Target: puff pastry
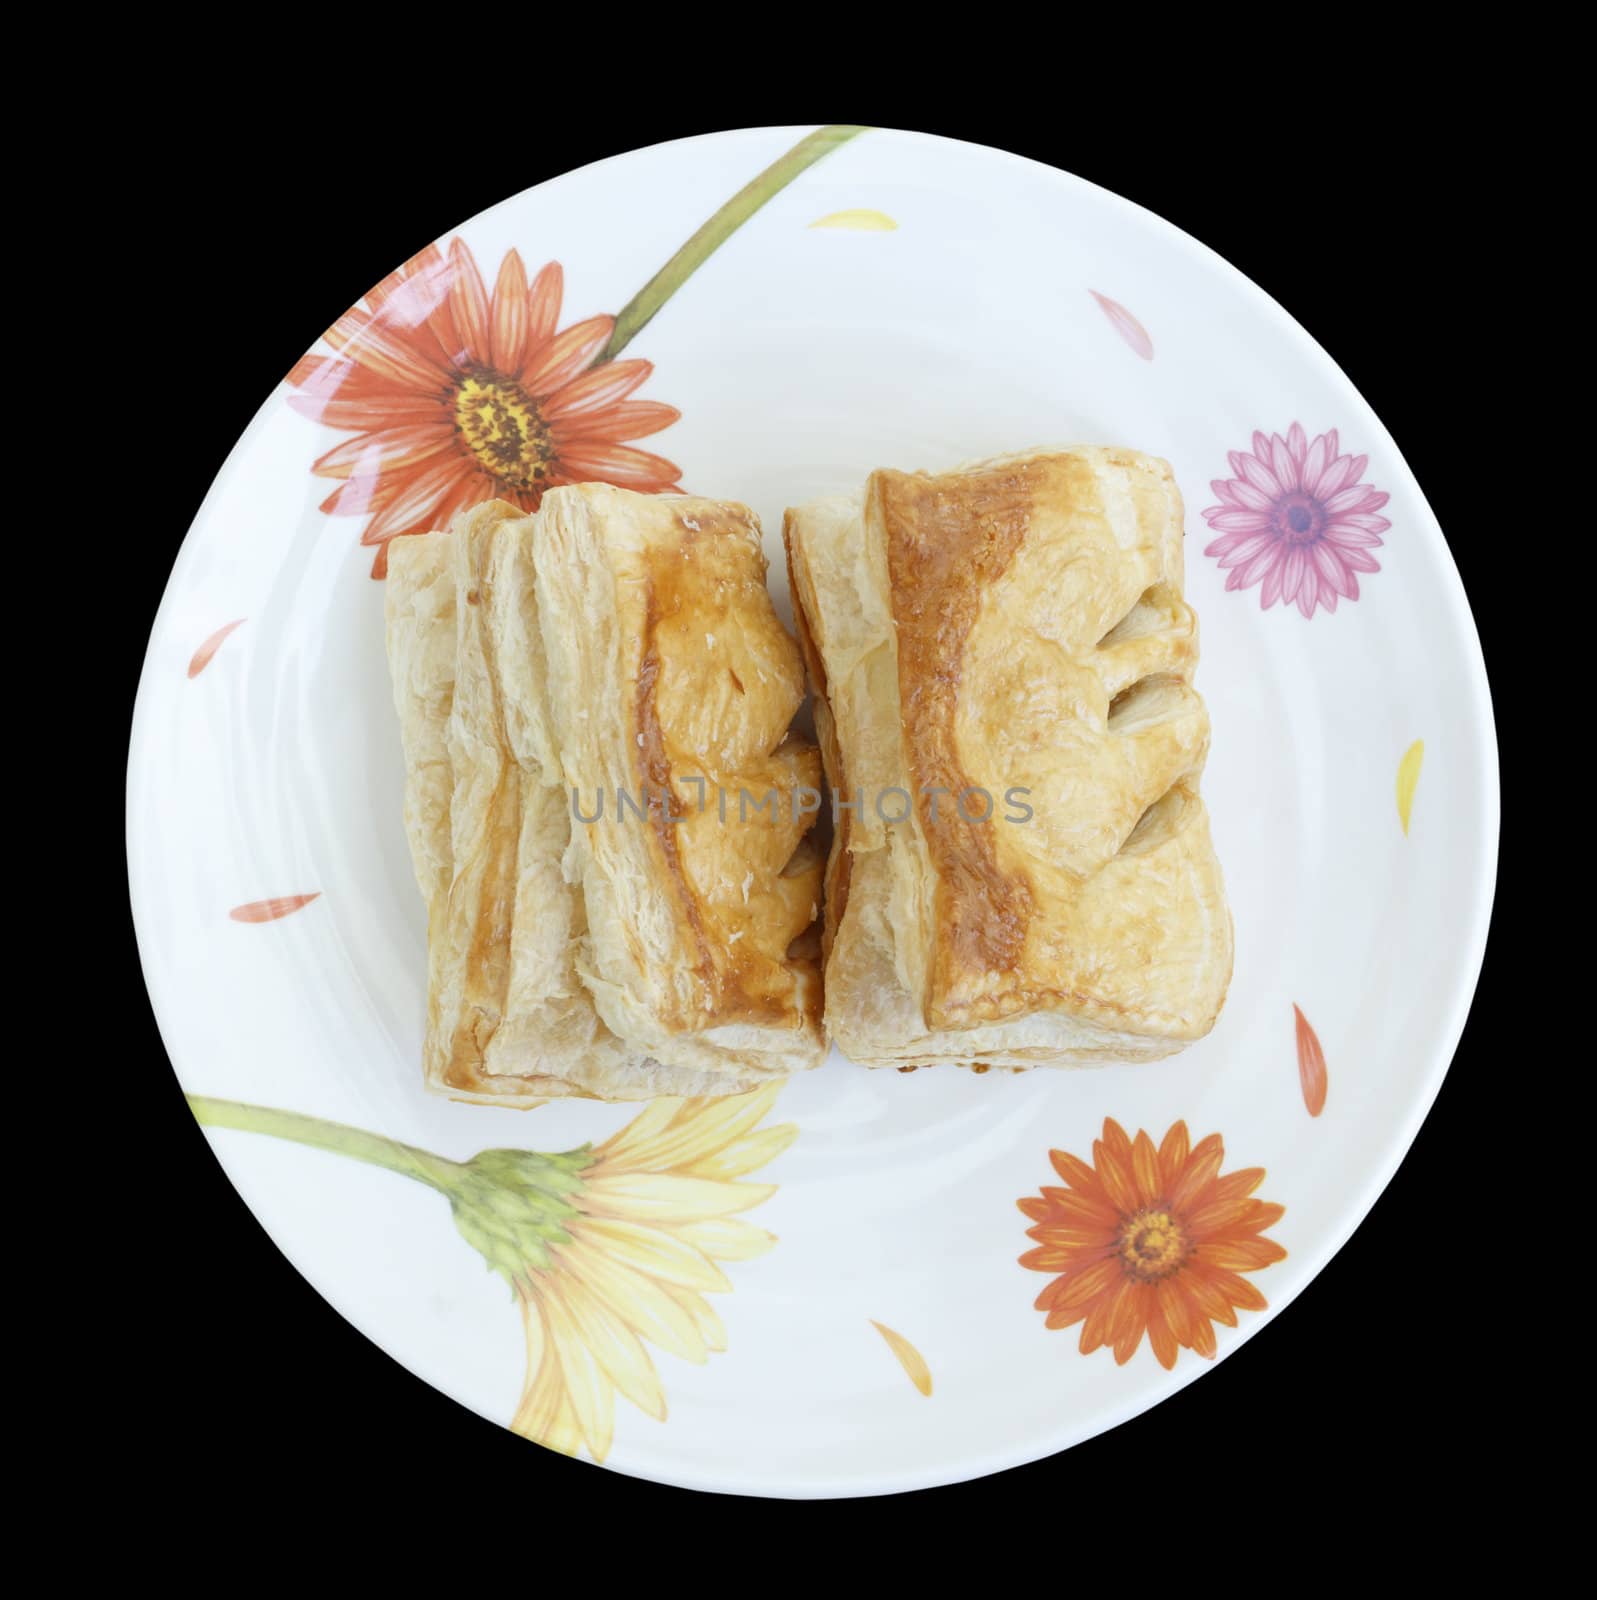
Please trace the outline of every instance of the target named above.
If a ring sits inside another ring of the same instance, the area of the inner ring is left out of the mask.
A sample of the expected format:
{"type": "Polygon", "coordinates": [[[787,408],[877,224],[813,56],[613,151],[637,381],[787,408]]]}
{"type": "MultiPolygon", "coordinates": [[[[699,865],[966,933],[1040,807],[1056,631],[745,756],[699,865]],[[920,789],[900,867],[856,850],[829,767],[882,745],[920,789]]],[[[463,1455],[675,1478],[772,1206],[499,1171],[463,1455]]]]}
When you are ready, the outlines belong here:
{"type": "Polygon", "coordinates": [[[428,906],[429,986],[424,1068],[428,1087],[461,1100],[527,1106],[561,1094],[621,1099],[736,1093],[762,1082],[767,1070],[728,1052],[708,1051],[692,1066],[668,1065],[614,1034],[603,1022],[577,972],[576,953],[587,924],[582,894],[564,875],[571,827],[546,700],[544,656],[531,557],[536,523],[515,507],[496,502],[460,515],[449,532],[399,539],[391,545],[387,601],[389,654],[406,760],[406,824],[417,878],[428,906]]]}
{"type": "Polygon", "coordinates": [[[770,1073],[815,1066],[823,1055],[818,959],[802,951],[802,937],[818,916],[822,859],[805,841],[820,806],[821,764],[816,747],[789,730],[804,693],[802,660],[770,604],[758,523],[747,507],[695,497],[651,497],[603,485],[557,487],[542,498],[532,550],[548,670],[548,697],[566,792],[587,820],[572,823],[571,875],[581,884],[588,925],[575,956],[585,986],[607,1027],[668,1065],[712,1071],[728,1056],[770,1073]]]}
{"type": "Polygon", "coordinates": [[[1015,1067],[1158,1058],[1208,1032],[1223,1002],[1232,964],[1231,920],[1198,786],[1210,739],[1206,708],[1190,684],[1198,655],[1196,618],[1182,596],[1183,505],[1168,464],[1128,450],[1073,446],[990,460],[937,476],[878,470],[858,497],[823,500],[787,512],[784,531],[800,635],[817,698],[816,719],[830,781],[842,804],[827,870],[825,941],[826,1026],[849,1057],[875,1067],[951,1062],[1015,1067]]]}
{"type": "MultiPolygon", "coordinates": [[[[820,1058],[816,962],[785,962],[798,900],[808,896],[805,924],[814,918],[820,861],[807,876],[790,868],[791,847],[771,866],[786,834],[802,835],[814,814],[789,829],[750,823],[724,859],[741,862],[739,918],[717,917],[714,887],[692,921],[724,970],[742,972],[766,1002],[778,1002],[784,979],[793,1014],[752,1018],[702,1007],[639,1030],[626,1008],[610,1008],[623,1027],[609,1026],[589,982],[589,908],[576,861],[566,765],[549,694],[549,654],[532,554],[545,535],[540,519],[495,501],[460,515],[448,532],[396,539],[390,547],[386,637],[406,766],[405,821],[416,877],[426,904],[429,969],[424,1077],[432,1091],[485,1104],[533,1106],[553,1095],[642,1100],[665,1094],[734,1094],[820,1058]],[[674,1049],[650,1050],[654,1033],[700,1035],[674,1049]],[[779,972],[761,964],[780,942],[779,972]]],[[[747,569],[747,528],[739,522],[734,552],[708,552],[706,598],[682,588],[682,617],[718,622],[727,638],[749,635],[778,657],[785,642],[789,682],[803,683],[795,647],[776,621],[763,585],[730,584],[747,569]]],[[[630,727],[643,700],[633,697],[581,704],[565,721],[578,750],[630,727]]],[[[691,668],[675,647],[662,652],[654,629],[650,674],[671,658],[655,719],[664,740],[689,736],[669,685],[690,689],[691,668]]],[[[741,751],[747,710],[692,701],[690,737],[741,751]]],[[[781,759],[819,782],[819,756],[791,744],[781,759]]],[[[608,506],[612,533],[626,529],[632,495],[608,506]]],[[[702,871],[715,851],[683,844],[683,856],[702,871]]],[[[610,896],[601,902],[609,918],[631,915],[610,896]]],[[[559,657],[583,656],[581,641],[559,657]]],[[[673,893],[670,881],[644,893],[673,893]]]]}

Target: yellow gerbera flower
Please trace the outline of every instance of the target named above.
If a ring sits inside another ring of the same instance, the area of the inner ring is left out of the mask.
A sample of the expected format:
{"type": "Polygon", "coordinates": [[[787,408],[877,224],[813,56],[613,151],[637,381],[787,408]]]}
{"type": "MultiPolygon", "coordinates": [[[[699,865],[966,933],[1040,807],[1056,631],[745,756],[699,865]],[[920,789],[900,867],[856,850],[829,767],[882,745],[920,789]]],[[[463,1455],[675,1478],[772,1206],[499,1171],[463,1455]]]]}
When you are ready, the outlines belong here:
{"type": "Polygon", "coordinates": [[[556,1154],[494,1148],[460,1163],[376,1134],[300,1114],[191,1095],[188,1101],[201,1123],[272,1135],[340,1153],[423,1182],[448,1197],[458,1230],[510,1285],[523,1313],[528,1345],[527,1378],[511,1428],[550,1448],[603,1461],[612,1441],[616,1392],[659,1421],[667,1415],[664,1391],[644,1341],[695,1363],[726,1347],[724,1328],[704,1294],[731,1290],[718,1262],[747,1259],[769,1250],[775,1236],[737,1218],[775,1193],[775,1186],[740,1181],[786,1149],[798,1132],[793,1124],[758,1128],[782,1087],[776,1083],[737,1098],[656,1100],[607,1142],[556,1154]]]}
{"type": "Polygon", "coordinates": [[[527,1331],[529,1377],[511,1428],[551,1448],[573,1455],[584,1444],[595,1461],[604,1461],[610,1447],[617,1391],[657,1421],[666,1418],[666,1398],[645,1341],[697,1364],[727,1347],[723,1325],[704,1295],[732,1288],[717,1262],[749,1259],[771,1248],[775,1236],[737,1217],[771,1196],[776,1186],[739,1181],[786,1149],[798,1132],[793,1124],[757,1128],[781,1088],[773,1084],[747,1095],[726,1099],[669,1099],[656,1102],[594,1152],[569,1199],[576,1213],[563,1220],[566,1242],[553,1243],[513,1279],[527,1331]]]}

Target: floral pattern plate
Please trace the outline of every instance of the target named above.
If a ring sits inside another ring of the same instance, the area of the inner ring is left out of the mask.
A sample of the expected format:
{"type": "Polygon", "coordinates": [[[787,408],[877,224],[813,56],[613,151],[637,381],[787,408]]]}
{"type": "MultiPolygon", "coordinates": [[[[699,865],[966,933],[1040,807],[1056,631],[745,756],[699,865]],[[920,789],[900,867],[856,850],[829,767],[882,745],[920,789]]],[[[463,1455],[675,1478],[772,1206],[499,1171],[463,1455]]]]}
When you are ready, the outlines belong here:
{"type": "Polygon", "coordinates": [[[655,147],[583,170],[504,202],[396,269],[309,348],[245,431],[186,538],[153,632],[134,722],[127,815],[132,896],[150,994],[190,1105],[239,1191],[313,1285],[386,1350],[463,1404],[543,1445],[637,1475],[708,1489],[792,1496],[859,1495],[955,1481],[1049,1454],[1143,1410],[1242,1346],[1340,1246],[1393,1172],[1431,1101],[1459,1035],[1483,952],[1499,827],[1495,741],[1479,645],[1442,533],[1386,431],[1333,363],[1289,317],[1224,262],[1148,213],[1066,175],[993,150],[902,132],[835,127],[743,131],[655,147]],[[427,1097],[418,1071],[426,937],[400,820],[401,759],[381,640],[386,541],[495,494],[532,507],[549,485],[585,479],[742,498],[760,512],[775,557],[784,505],[853,487],[876,464],[935,468],[1044,441],[1122,443],[1169,457],[1188,501],[1188,591],[1201,617],[1213,746],[1204,783],[1236,918],[1236,978],[1216,1031],[1172,1061],[1088,1071],[866,1073],[838,1057],[795,1083],[730,1101],[487,1109],[427,1097]]]}

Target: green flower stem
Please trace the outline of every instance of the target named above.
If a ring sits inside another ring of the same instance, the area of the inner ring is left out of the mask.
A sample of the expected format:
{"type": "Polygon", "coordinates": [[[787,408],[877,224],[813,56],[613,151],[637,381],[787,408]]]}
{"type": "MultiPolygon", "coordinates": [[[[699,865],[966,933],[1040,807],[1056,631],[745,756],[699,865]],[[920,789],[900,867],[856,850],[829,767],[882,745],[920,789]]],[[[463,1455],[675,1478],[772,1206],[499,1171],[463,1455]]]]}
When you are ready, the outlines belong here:
{"type": "Polygon", "coordinates": [[[346,1125],[298,1113],[198,1095],[185,1096],[198,1122],[203,1126],[224,1127],[276,1137],[333,1152],[410,1177],[453,1197],[465,1172],[464,1165],[386,1137],[346,1125]]]}
{"type": "Polygon", "coordinates": [[[615,359],[696,269],[760,208],[819,159],[866,129],[855,125],[829,125],[812,132],[750,182],[712,215],[644,286],[618,315],[612,335],[594,365],[615,359]]]}

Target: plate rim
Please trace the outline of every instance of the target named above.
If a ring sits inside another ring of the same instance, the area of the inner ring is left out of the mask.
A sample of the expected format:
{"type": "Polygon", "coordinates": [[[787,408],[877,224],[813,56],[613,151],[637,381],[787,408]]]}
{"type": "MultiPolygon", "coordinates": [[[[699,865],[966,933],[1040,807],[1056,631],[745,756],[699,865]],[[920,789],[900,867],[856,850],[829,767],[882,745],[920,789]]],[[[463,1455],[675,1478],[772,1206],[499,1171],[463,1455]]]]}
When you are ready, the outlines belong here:
{"type": "MultiPolygon", "coordinates": [[[[1490,685],[1478,627],[1449,542],[1421,483],[1393,434],[1340,364],[1287,308],[1218,251],[1146,206],[1060,167],[992,145],[921,130],[871,126],[871,135],[969,152],[1025,169],[1035,180],[1109,204],[1151,226],[1165,246],[1189,252],[1237,282],[1282,338],[1338,383],[1424,510],[1413,527],[1439,557],[1445,613],[1459,635],[1465,671],[1452,680],[1466,691],[1467,725],[1479,741],[1478,792],[1483,847],[1469,868],[1474,900],[1461,961],[1453,965],[1446,1011],[1438,1010],[1424,1075],[1399,1122],[1390,1124],[1371,1152],[1370,1174],[1338,1210],[1329,1242],[1313,1250],[1297,1250],[1276,1268],[1269,1307],[1237,1328],[1216,1360],[1190,1363],[1164,1374],[1152,1393],[1130,1396],[1088,1427],[1069,1422],[1032,1434],[1021,1445],[967,1455],[952,1470],[908,1470],[860,1484],[838,1476],[823,1480],[800,1474],[751,1486],[730,1475],[686,1467],[670,1477],[629,1462],[620,1446],[604,1464],[574,1458],[595,1469],[677,1488],[769,1499],[871,1498],[970,1481],[1056,1456],[1158,1407],[1231,1357],[1279,1317],[1346,1246],[1394,1178],[1431,1110],[1452,1064],[1479,987],[1495,902],[1500,861],[1501,809],[1500,751],[1490,685]]],[[[242,463],[269,414],[281,401],[284,379],[278,376],[222,460],[189,520],[149,627],[130,724],[124,792],[124,830],[130,901],[141,974],[169,1066],[180,1090],[187,1090],[168,1018],[181,1002],[182,988],[158,994],[146,956],[152,915],[138,847],[140,766],[152,744],[149,726],[158,673],[155,652],[180,582],[197,553],[193,538],[224,483],[242,463]]],[[[544,179],[467,216],[438,235],[440,239],[537,195],[648,153],[730,143],[784,132],[803,135],[819,125],[773,124],[731,128],[635,146],[544,179]]],[[[257,1226],[308,1286],[385,1357],[491,1427],[504,1426],[388,1350],[282,1242],[259,1214],[221,1144],[195,1124],[194,1136],[203,1141],[257,1226]]]]}

